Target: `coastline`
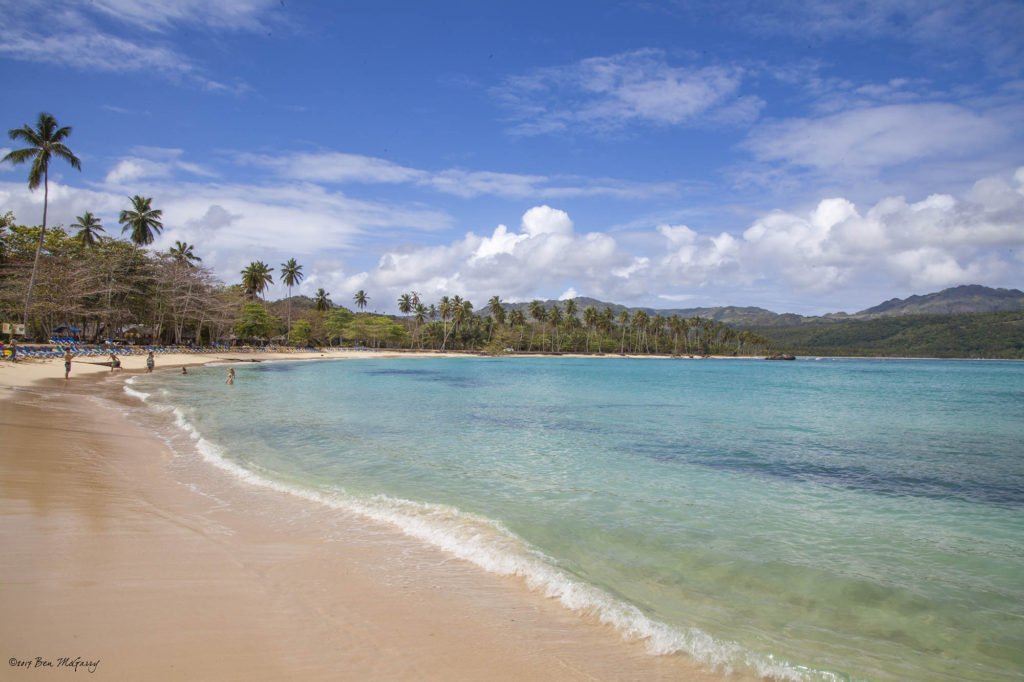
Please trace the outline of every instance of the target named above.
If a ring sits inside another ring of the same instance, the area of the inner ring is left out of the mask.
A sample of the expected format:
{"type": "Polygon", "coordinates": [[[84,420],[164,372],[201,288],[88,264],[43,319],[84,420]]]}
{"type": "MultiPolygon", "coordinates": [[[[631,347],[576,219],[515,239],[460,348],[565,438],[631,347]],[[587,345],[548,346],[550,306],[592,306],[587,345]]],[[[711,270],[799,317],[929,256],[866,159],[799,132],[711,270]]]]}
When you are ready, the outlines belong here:
{"type": "MultiPolygon", "coordinates": [[[[492,575],[379,523],[245,483],[188,454],[177,453],[121,410],[123,378],[144,370],[144,356],[126,356],[119,374],[100,364],[74,363],[70,380],[64,383],[60,360],[0,364],[0,427],[5,445],[0,456],[0,489],[5,517],[0,536],[10,551],[0,562],[0,638],[11,664],[49,660],[56,668],[35,667],[33,679],[57,678],[77,661],[96,661],[96,679],[445,679],[652,679],[723,680],[724,676],[703,671],[681,656],[650,656],[641,642],[624,642],[617,632],[529,590],[521,580],[492,575]]],[[[410,356],[406,353],[338,351],[323,353],[231,353],[157,356],[157,371],[216,362],[410,356]]]]}

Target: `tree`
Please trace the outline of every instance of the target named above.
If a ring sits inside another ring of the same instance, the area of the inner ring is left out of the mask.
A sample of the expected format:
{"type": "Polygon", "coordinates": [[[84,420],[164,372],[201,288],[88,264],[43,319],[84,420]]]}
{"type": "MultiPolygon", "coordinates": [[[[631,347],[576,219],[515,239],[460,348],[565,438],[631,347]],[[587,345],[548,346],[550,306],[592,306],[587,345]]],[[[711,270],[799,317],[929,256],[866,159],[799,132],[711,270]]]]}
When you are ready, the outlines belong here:
{"type": "Polygon", "coordinates": [[[272,276],[273,269],[261,261],[254,261],[241,272],[243,289],[250,299],[256,299],[261,295],[268,285],[273,283],[272,276]]]}
{"type": "Polygon", "coordinates": [[[194,246],[180,241],[176,241],[175,246],[168,249],[168,254],[179,264],[189,267],[194,267],[195,263],[203,261],[200,257],[194,253],[194,246]]]}
{"type": "Polygon", "coordinates": [[[246,339],[258,339],[263,340],[271,338],[280,319],[273,317],[260,303],[248,303],[243,307],[242,314],[234,328],[239,337],[246,339]]]}
{"type": "Polygon", "coordinates": [[[363,311],[368,303],[369,297],[364,290],[360,289],[353,297],[353,301],[360,310],[363,311]]]}
{"type": "Polygon", "coordinates": [[[290,258],[286,263],[281,264],[281,282],[287,286],[288,290],[287,319],[287,333],[290,333],[291,327],[291,317],[290,313],[291,307],[291,295],[292,287],[300,283],[304,277],[302,270],[302,266],[298,264],[294,258],[290,258]]]}
{"type": "Polygon", "coordinates": [[[316,293],[313,300],[315,310],[319,312],[324,312],[330,309],[331,303],[329,299],[329,295],[323,288],[319,288],[316,293]]]}
{"type": "Polygon", "coordinates": [[[32,160],[32,164],[29,173],[29,190],[35,190],[41,182],[44,187],[44,205],[42,226],[26,297],[24,315],[24,322],[27,328],[33,288],[37,273],[40,253],[46,231],[48,203],[48,171],[50,159],[54,155],[65,160],[75,169],[81,170],[80,160],[73,154],[63,142],[70,134],[72,130],[69,126],[59,127],[52,115],[44,112],[39,114],[37,125],[35,129],[26,124],[21,128],[10,129],[8,133],[11,140],[22,141],[30,146],[21,149],[13,150],[4,156],[2,160],[18,164],[32,160]]]}
{"type": "Polygon", "coordinates": [[[95,247],[98,238],[95,232],[103,232],[104,230],[98,218],[88,211],[76,218],[78,222],[71,225],[72,228],[79,228],[76,239],[85,246],[91,248],[95,247]]]}
{"type": "Polygon", "coordinates": [[[131,230],[130,239],[136,248],[151,244],[163,228],[161,220],[162,210],[151,208],[151,198],[137,195],[131,198],[133,208],[129,210],[122,210],[119,216],[119,223],[123,226],[122,233],[131,230]]]}

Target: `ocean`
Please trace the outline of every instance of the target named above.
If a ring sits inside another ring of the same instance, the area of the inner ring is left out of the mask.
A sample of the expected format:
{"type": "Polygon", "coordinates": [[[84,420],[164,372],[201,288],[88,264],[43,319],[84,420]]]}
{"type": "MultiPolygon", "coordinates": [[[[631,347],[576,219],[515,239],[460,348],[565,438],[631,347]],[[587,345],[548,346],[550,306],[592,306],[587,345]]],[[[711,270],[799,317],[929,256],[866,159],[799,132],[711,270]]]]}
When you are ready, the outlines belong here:
{"type": "Polygon", "coordinates": [[[269,486],[396,525],[408,534],[496,573],[521,576],[531,588],[613,625],[626,639],[642,639],[653,655],[687,655],[712,670],[746,670],[767,678],[794,680],[1024,680],[1024,363],[975,361],[800,359],[796,362],[602,358],[372,358],[236,364],[235,384],[226,386],[224,365],[136,376],[125,389],[153,409],[171,412],[192,453],[254,484],[269,486]]]}

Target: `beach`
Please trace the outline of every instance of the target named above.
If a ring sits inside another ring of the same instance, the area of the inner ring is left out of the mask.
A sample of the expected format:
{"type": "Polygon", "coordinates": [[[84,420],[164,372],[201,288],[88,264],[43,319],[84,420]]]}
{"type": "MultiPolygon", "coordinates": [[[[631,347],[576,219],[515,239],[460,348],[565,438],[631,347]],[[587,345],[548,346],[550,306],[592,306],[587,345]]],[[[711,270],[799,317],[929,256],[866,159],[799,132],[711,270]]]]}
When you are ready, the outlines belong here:
{"type": "MultiPolygon", "coordinates": [[[[713,680],[725,676],[703,671],[682,656],[656,656],[590,616],[573,613],[554,600],[530,591],[521,579],[495,575],[409,537],[394,527],[269,489],[252,486],[188,454],[170,450],[130,409],[122,388],[125,377],[145,371],[145,355],[122,356],[123,371],[112,373],[100,358],[77,358],[65,383],[61,359],[0,363],[0,493],[3,515],[0,538],[7,550],[0,559],[0,640],[8,660],[2,679],[64,679],[73,670],[99,680],[277,680],[281,679],[506,680],[713,680]]],[[[222,362],[380,357],[386,353],[343,351],[325,353],[230,353],[156,355],[156,372],[180,372],[180,366],[222,362]]]]}

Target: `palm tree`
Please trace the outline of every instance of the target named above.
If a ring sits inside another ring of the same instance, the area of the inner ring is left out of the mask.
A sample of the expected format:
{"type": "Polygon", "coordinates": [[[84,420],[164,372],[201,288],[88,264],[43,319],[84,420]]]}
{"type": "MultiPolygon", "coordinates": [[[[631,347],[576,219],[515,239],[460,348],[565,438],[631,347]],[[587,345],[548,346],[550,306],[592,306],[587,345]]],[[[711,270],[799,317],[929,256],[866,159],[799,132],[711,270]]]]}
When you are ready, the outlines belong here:
{"type": "Polygon", "coordinates": [[[281,271],[282,281],[288,288],[287,321],[287,333],[290,334],[290,324],[291,294],[292,287],[301,282],[304,277],[302,270],[302,266],[298,264],[294,258],[290,258],[286,263],[281,264],[281,271]]]}
{"type": "Polygon", "coordinates": [[[618,316],[618,321],[622,329],[622,336],[620,350],[620,354],[624,353],[624,346],[626,330],[630,320],[629,312],[625,309],[622,309],[618,316]]]}
{"type": "Polygon", "coordinates": [[[364,290],[360,289],[353,297],[353,301],[360,310],[363,311],[368,303],[369,297],[364,290]]]}
{"type": "Polygon", "coordinates": [[[411,294],[407,293],[403,293],[397,301],[399,310],[402,314],[408,315],[412,312],[414,305],[411,294]]]}
{"type": "Polygon", "coordinates": [[[21,128],[10,129],[8,133],[11,140],[21,140],[28,144],[28,147],[11,151],[4,156],[2,160],[18,164],[31,160],[32,164],[29,173],[29,190],[35,190],[41,182],[44,186],[44,207],[42,225],[25,302],[24,321],[27,330],[32,293],[37,274],[40,254],[45,237],[47,222],[48,196],[48,168],[51,157],[55,155],[65,160],[75,169],[81,170],[80,160],[73,154],[63,142],[73,130],[68,126],[60,128],[52,115],[44,112],[39,114],[37,125],[35,129],[26,124],[21,128]]]}
{"type": "MultiPolygon", "coordinates": [[[[504,325],[506,317],[506,312],[500,300],[499,296],[495,295],[488,301],[488,309],[496,325],[504,325]]],[[[493,339],[493,327],[492,325],[491,335],[493,339]]]]}
{"type": "Polygon", "coordinates": [[[552,327],[552,335],[551,346],[552,352],[556,352],[555,344],[558,337],[558,328],[561,324],[562,320],[562,316],[561,311],[558,305],[554,303],[547,313],[547,320],[552,327]]]}
{"type": "Polygon", "coordinates": [[[254,261],[241,272],[243,289],[250,298],[255,299],[261,295],[268,285],[273,283],[271,273],[274,270],[261,261],[254,261]]]}
{"type": "Polygon", "coordinates": [[[513,309],[509,316],[509,324],[513,327],[519,327],[520,331],[520,337],[517,346],[517,350],[521,349],[522,340],[526,323],[526,319],[521,309],[513,309]]]}
{"type": "Polygon", "coordinates": [[[200,257],[194,253],[194,246],[184,242],[176,241],[175,246],[170,248],[168,252],[178,263],[190,267],[194,267],[194,263],[203,261],[200,257]]]}
{"type": "Polygon", "coordinates": [[[313,300],[314,304],[314,310],[322,312],[326,311],[331,307],[331,303],[329,299],[329,295],[323,288],[319,288],[316,293],[313,300]]]}
{"type": "MultiPolygon", "coordinates": [[[[418,333],[418,328],[425,322],[428,317],[428,309],[421,303],[416,303],[414,310],[414,319],[416,323],[416,330],[418,333]]],[[[421,338],[421,349],[422,347],[422,336],[421,338]]]]}
{"type": "Polygon", "coordinates": [[[589,305],[583,310],[583,321],[588,330],[587,337],[587,351],[590,352],[590,334],[594,328],[598,323],[599,314],[595,306],[589,305]]]}
{"type": "MultiPolygon", "coordinates": [[[[542,324],[542,345],[543,343],[543,337],[545,330],[545,326],[547,318],[547,310],[540,301],[535,299],[536,300],[531,301],[528,307],[528,310],[531,317],[542,324]]],[[[532,328],[529,350],[532,350],[533,337],[532,328]]]]}
{"type": "Polygon", "coordinates": [[[132,210],[122,210],[119,216],[119,224],[123,224],[122,233],[131,230],[130,238],[136,248],[151,244],[163,228],[161,220],[162,210],[151,208],[151,198],[136,195],[131,198],[132,204],[132,210]]]}
{"type": "Polygon", "coordinates": [[[72,228],[80,228],[75,238],[86,247],[94,248],[98,241],[98,237],[94,232],[101,232],[105,231],[101,224],[99,219],[90,212],[86,211],[83,215],[76,218],[78,222],[71,225],[72,228]]]}

